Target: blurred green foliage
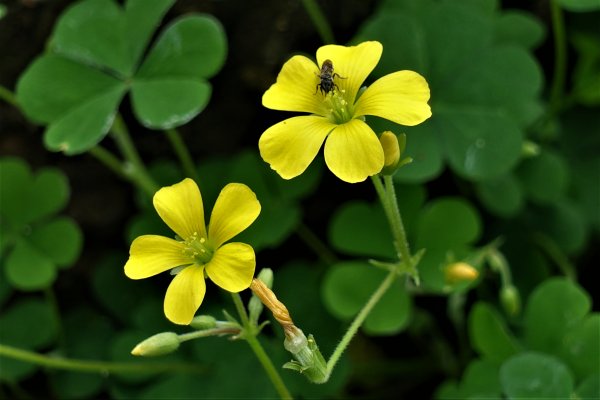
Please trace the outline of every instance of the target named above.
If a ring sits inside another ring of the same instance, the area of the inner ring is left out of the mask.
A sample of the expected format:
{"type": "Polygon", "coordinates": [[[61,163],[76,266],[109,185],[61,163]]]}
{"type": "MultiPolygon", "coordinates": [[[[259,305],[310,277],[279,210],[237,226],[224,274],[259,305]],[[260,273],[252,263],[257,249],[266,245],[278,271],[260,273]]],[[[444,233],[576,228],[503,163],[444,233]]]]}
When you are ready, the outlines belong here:
{"type": "Polygon", "coordinates": [[[590,312],[591,306],[589,295],[578,285],[563,278],[554,278],[541,283],[529,296],[522,322],[522,333],[518,336],[507,328],[507,321],[489,303],[476,302],[469,316],[469,333],[471,341],[480,358],[471,361],[459,383],[447,382],[438,391],[437,398],[501,398],[503,394],[509,398],[568,398],[574,395],[580,398],[594,398],[598,393],[600,346],[598,335],[600,328],[600,315],[590,312]]]}
{"type": "Polygon", "coordinates": [[[54,214],[66,206],[70,193],[66,177],[57,168],[44,168],[33,175],[28,165],[18,158],[0,158],[0,203],[2,203],[0,233],[0,253],[4,261],[4,272],[9,284],[19,290],[32,291],[48,288],[53,284],[57,276],[57,269],[71,267],[82,250],[82,234],[75,221],[67,217],[54,217],[54,214]]]}

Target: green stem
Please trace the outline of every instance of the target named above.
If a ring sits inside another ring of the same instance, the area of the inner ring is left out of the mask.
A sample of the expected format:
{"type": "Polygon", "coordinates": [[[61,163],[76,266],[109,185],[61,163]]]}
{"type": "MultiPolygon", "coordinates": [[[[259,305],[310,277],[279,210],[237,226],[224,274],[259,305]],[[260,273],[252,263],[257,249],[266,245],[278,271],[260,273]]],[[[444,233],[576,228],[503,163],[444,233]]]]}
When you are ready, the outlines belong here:
{"type": "Polygon", "coordinates": [[[328,22],[319,6],[315,0],[302,0],[302,3],[305,9],[316,28],[324,44],[334,44],[335,41],[332,30],[328,22]]]}
{"type": "Polygon", "coordinates": [[[232,293],[232,297],[237,311],[242,322],[245,332],[244,338],[252,349],[268,376],[279,395],[281,399],[291,399],[293,398],[271,360],[256,337],[256,331],[255,327],[251,326],[248,315],[239,294],[235,293],[232,293]]]}
{"type": "Polygon", "coordinates": [[[551,0],[550,5],[552,21],[552,25],[554,36],[554,70],[550,96],[550,112],[557,112],[563,99],[567,65],[567,49],[565,29],[564,18],[562,10],[556,0],[551,0]]]}
{"type": "Polygon", "coordinates": [[[242,321],[242,325],[246,328],[249,324],[249,318],[243,303],[239,294],[237,293],[232,293],[232,298],[237,312],[239,316],[242,321]]]}
{"type": "Polygon", "coordinates": [[[262,365],[279,395],[281,399],[293,399],[293,398],[271,360],[262,347],[256,336],[250,335],[246,340],[255,354],[257,358],[262,365]]]}
{"type": "Polygon", "coordinates": [[[126,126],[121,116],[117,114],[111,130],[118,146],[124,157],[129,164],[125,170],[125,173],[143,190],[152,197],[158,189],[158,185],[149,174],[138,153],[132,141],[126,126]]]}
{"type": "Polygon", "coordinates": [[[113,154],[109,151],[99,145],[97,145],[89,150],[89,153],[95,158],[103,164],[109,169],[123,179],[133,181],[131,177],[125,173],[123,165],[121,161],[113,154]]]}
{"type": "Polygon", "coordinates": [[[211,329],[201,330],[178,335],[180,342],[183,342],[199,338],[212,336],[216,336],[228,334],[239,334],[241,329],[238,327],[217,328],[211,329]]]}
{"type": "Polygon", "coordinates": [[[169,141],[179,160],[185,174],[189,177],[198,182],[198,178],[196,169],[192,158],[187,147],[184,143],[179,132],[175,129],[168,129],[164,131],[169,141]]]}
{"type": "Polygon", "coordinates": [[[331,265],[337,262],[337,257],[306,225],[301,222],[296,226],[296,233],[318,256],[326,265],[331,265]]]}
{"type": "Polygon", "coordinates": [[[401,215],[399,209],[392,177],[388,175],[384,176],[385,189],[386,187],[387,200],[389,204],[391,217],[390,224],[395,241],[403,261],[406,263],[411,263],[411,258],[410,251],[401,215]]]}
{"type": "Polygon", "coordinates": [[[0,86],[0,99],[1,99],[8,103],[17,108],[19,108],[19,106],[15,95],[13,92],[1,85],[0,86]]]}
{"type": "Polygon", "coordinates": [[[147,372],[172,372],[177,371],[181,372],[198,373],[205,372],[205,369],[192,364],[176,363],[120,363],[60,358],[53,356],[48,356],[6,345],[0,344],[0,355],[49,368],[69,370],[81,372],[102,373],[147,372]]]}
{"type": "Polygon", "coordinates": [[[391,176],[384,176],[385,188],[378,176],[373,176],[372,180],[389,223],[394,243],[395,248],[400,259],[405,265],[408,271],[412,271],[414,267],[412,261],[403,223],[396,198],[395,190],[391,176]]]}
{"type": "Polygon", "coordinates": [[[327,363],[327,375],[329,376],[343,353],[358,330],[373,308],[390,287],[399,275],[396,271],[391,271],[376,290],[371,296],[368,301],[363,307],[355,318],[335,349],[327,363]]]}

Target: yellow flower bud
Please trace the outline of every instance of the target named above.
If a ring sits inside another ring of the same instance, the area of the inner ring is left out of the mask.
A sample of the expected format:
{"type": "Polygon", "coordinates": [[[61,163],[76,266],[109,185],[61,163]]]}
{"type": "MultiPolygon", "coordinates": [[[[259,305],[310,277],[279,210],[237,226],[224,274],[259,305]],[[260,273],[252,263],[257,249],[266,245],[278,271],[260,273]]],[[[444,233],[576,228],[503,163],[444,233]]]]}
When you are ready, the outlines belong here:
{"type": "Polygon", "coordinates": [[[173,332],[162,332],[146,339],[138,344],[131,352],[132,355],[139,356],[158,356],[168,354],[178,349],[180,343],[178,335],[173,332]]]}
{"type": "Polygon", "coordinates": [[[383,149],[384,153],[384,166],[381,172],[386,175],[390,175],[394,173],[400,161],[401,151],[397,136],[390,131],[384,131],[381,135],[379,139],[383,149]]]}
{"type": "Polygon", "coordinates": [[[479,272],[472,266],[464,262],[457,262],[451,264],[446,267],[445,272],[445,278],[447,283],[451,284],[463,281],[470,282],[475,280],[479,276],[479,272]]]}

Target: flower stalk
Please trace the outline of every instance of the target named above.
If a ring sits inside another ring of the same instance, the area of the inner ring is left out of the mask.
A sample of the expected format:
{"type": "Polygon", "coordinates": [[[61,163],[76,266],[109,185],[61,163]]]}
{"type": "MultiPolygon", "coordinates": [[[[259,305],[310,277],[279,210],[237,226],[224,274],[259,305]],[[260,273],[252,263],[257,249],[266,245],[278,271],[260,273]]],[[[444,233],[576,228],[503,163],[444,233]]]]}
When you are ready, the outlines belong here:
{"type": "Polygon", "coordinates": [[[193,160],[189,151],[182,139],[181,136],[177,130],[173,128],[164,131],[166,136],[178,158],[184,172],[186,176],[191,177],[194,181],[198,182],[198,178],[196,169],[193,160]]]}
{"type": "Polygon", "coordinates": [[[394,184],[391,176],[383,176],[383,184],[379,176],[372,176],[371,178],[389,223],[393,239],[394,246],[401,263],[402,272],[408,273],[418,283],[419,280],[416,268],[416,259],[411,256],[410,250],[405,231],[400,211],[398,207],[394,184]]]}

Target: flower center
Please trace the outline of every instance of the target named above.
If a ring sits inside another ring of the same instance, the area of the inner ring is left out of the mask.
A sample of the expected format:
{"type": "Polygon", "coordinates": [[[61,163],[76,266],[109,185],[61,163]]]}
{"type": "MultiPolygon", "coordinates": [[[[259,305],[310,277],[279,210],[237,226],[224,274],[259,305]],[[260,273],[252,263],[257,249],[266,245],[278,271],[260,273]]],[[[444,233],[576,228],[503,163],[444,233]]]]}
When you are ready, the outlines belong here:
{"type": "Polygon", "coordinates": [[[324,99],[328,113],[326,116],[333,124],[343,124],[350,121],[354,117],[353,112],[353,105],[346,100],[345,95],[345,90],[333,90],[327,94],[324,99]]]}
{"type": "Polygon", "coordinates": [[[203,237],[199,237],[198,233],[194,231],[193,235],[186,239],[184,242],[186,246],[184,253],[189,257],[194,259],[195,263],[200,264],[206,264],[211,260],[214,253],[214,249],[207,240],[207,239],[203,237]]]}

